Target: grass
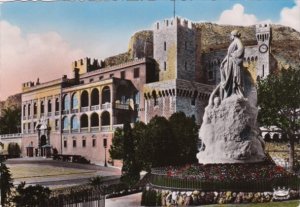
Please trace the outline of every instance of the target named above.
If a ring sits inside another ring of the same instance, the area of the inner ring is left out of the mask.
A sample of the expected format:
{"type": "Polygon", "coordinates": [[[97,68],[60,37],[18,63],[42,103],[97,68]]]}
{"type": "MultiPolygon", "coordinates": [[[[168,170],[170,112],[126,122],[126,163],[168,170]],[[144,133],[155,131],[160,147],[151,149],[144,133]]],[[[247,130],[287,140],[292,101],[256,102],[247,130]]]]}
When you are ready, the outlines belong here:
{"type": "Polygon", "coordinates": [[[292,201],[275,202],[262,203],[250,204],[239,204],[235,205],[231,204],[221,205],[207,205],[210,207],[296,207],[300,206],[300,201],[298,200],[290,200],[292,201]]]}
{"type": "Polygon", "coordinates": [[[96,171],[92,170],[87,170],[71,168],[60,167],[47,165],[29,164],[19,164],[13,165],[7,164],[12,174],[12,177],[15,179],[27,178],[38,177],[54,176],[63,175],[81,174],[88,173],[92,173],[96,171]]]}

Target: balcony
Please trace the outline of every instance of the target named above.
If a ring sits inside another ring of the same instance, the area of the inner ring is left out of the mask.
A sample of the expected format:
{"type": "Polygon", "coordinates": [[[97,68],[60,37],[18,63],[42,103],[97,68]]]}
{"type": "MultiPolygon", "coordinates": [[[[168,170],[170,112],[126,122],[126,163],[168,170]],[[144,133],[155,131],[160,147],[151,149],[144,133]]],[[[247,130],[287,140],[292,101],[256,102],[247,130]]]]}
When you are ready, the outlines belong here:
{"type": "Polygon", "coordinates": [[[25,116],[23,116],[23,120],[26,120],[28,118],[25,116]]]}
{"type": "Polygon", "coordinates": [[[95,126],[97,127],[91,127],[91,132],[98,132],[99,130],[99,126],[95,126]]]}
{"type": "Polygon", "coordinates": [[[79,131],[79,129],[71,129],[71,133],[78,133],[79,131]]]}
{"type": "Polygon", "coordinates": [[[91,110],[94,111],[101,109],[100,108],[100,106],[98,105],[93,105],[95,106],[91,106],[91,110]]]}
{"type": "Polygon", "coordinates": [[[78,113],[80,111],[77,109],[73,109],[72,108],[71,113],[78,113]]]}
{"type": "Polygon", "coordinates": [[[52,114],[52,112],[48,112],[47,116],[50,117],[52,114]]]}
{"type": "Polygon", "coordinates": [[[59,111],[55,111],[55,116],[57,116],[61,113],[59,111]]]}
{"type": "Polygon", "coordinates": [[[69,129],[63,129],[62,132],[65,133],[69,133],[69,129]]]}
{"type": "Polygon", "coordinates": [[[113,130],[117,130],[115,129],[119,128],[123,129],[123,124],[116,124],[118,125],[113,125],[113,130]]]}
{"type": "Polygon", "coordinates": [[[115,108],[117,109],[126,110],[130,110],[131,108],[129,104],[117,103],[115,103],[115,108]]]}
{"type": "Polygon", "coordinates": [[[109,125],[107,126],[101,126],[101,130],[102,132],[106,132],[110,131],[110,126],[109,125]]]}
{"type": "Polygon", "coordinates": [[[89,107],[88,106],[86,107],[81,107],[81,112],[85,112],[89,111],[89,107]]]}
{"type": "Polygon", "coordinates": [[[81,132],[84,133],[88,132],[89,131],[88,127],[83,127],[85,128],[81,128],[81,132]]]}
{"type": "Polygon", "coordinates": [[[34,114],[33,117],[33,119],[37,119],[37,114],[34,114]]]}
{"type": "Polygon", "coordinates": [[[101,109],[103,110],[107,110],[111,108],[111,103],[104,103],[106,104],[102,104],[101,109]]]}
{"type": "Polygon", "coordinates": [[[62,113],[64,115],[69,114],[69,110],[63,110],[62,113]]]}

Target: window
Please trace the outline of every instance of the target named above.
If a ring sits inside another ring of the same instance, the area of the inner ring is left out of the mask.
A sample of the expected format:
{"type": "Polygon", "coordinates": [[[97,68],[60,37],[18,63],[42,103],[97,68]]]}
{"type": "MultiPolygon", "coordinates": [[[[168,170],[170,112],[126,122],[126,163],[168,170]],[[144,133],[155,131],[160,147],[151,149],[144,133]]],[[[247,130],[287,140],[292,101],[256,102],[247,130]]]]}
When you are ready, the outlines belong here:
{"type": "Polygon", "coordinates": [[[100,75],[99,80],[102,80],[103,78],[103,76],[101,76],[100,75]]]}
{"type": "Polygon", "coordinates": [[[164,42],[164,51],[166,51],[166,42],[164,42]]]}
{"type": "Polygon", "coordinates": [[[209,80],[213,79],[213,71],[211,69],[208,73],[208,79],[211,79],[209,80]]]}
{"type": "Polygon", "coordinates": [[[92,146],[95,147],[96,145],[96,139],[93,139],[92,142],[92,146]]]}
{"type": "Polygon", "coordinates": [[[31,104],[28,104],[28,116],[32,115],[31,114],[30,111],[31,113],[31,104]]]}
{"type": "Polygon", "coordinates": [[[92,78],[88,81],[93,82],[95,80],[92,78]]]}
{"type": "Polygon", "coordinates": [[[139,78],[139,68],[134,68],[134,78],[139,78]]]}
{"type": "Polygon", "coordinates": [[[48,100],[48,112],[51,112],[52,110],[52,105],[51,100],[48,100]]]}
{"type": "Polygon", "coordinates": [[[167,65],[166,67],[166,62],[164,62],[164,69],[166,72],[167,65]]]}
{"type": "Polygon", "coordinates": [[[59,119],[56,119],[55,122],[55,129],[58,129],[59,125],[59,119]]]}
{"type": "Polygon", "coordinates": [[[110,74],[110,78],[114,77],[114,74],[110,74]]]}
{"type": "Polygon", "coordinates": [[[86,140],[84,138],[82,141],[82,147],[86,147],[86,140]]]}
{"type": "MultiPolygon", "coordinates": [[[[64,140],[64,148],[67,148],[67,140],[64,140]]],[[[74,139],[73,141],[75,141],[74,139]]]]}
{"type": "Polygon", "coordinates": [[[33,123],[34,125],[33,124],[34,128],[33,130],[36,131],[36,122],[33,123]]]}
{"type": "Polygon", "coordinates": [[[73,140],[73,148],[76,148],[76,140],[73,140]]]}
{"type": "Polygon", "coordinates": [[[31,132],[31,123],[28,123],[28,131],[31,132]]]}
{"type": "Polygon", "coordinates": [[[59,99],[57,97],[55,100],[55,111],[59,111],[59,99]]]}
{"type": "Polygon", "coordinates": [[[37,103],[34,103],[34,107],[33,110],[35,116],[37,113],[37,103]]]}
{"type": "Polygon", "coordinates": [[[121,79],[125,79],[125,71],[121,71],[121,79]]]}
{"type": "Polygon", "coordinates": [[[44,102],[42,100],[40,105],[41,107],[41,114],[45,113],[44,112],[44,102]]]}
{"type": "Polygon", "coordinates": [[[26,114],[26,105],[24,105],[23,108],[23,115],[25,118],[26,114]]]}

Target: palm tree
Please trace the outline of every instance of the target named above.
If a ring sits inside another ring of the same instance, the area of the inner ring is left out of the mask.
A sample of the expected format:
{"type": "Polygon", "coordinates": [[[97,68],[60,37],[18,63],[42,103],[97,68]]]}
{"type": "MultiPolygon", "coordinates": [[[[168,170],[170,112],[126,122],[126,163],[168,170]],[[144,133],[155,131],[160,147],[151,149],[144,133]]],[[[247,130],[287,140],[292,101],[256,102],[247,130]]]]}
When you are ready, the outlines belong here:
{"type": "Polygon", "coordinates": [[[2,110],[2,117],[0,117],[0,133],[4,134],[17,133],[19,132],[21,121],[21,109],[14,106],[13,107],[7,108],[2,110]]]}

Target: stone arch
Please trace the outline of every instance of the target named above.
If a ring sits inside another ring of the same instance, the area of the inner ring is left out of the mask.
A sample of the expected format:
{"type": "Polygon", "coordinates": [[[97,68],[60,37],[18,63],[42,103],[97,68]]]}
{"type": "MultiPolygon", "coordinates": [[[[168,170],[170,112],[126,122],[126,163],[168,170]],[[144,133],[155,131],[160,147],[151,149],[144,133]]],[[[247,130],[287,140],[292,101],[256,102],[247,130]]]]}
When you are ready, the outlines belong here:
{"type": "Polygon", "coordinates": [[[111,97],[110,88],[109,86],[105,86],[102,90],[102,94],[101,98],[102,100],[102,104],[104,104],[108,102],[109,104],[111,101],[111,97]]]}
{"type": "Polygon", "coordinates": [[[55,111],[59,111],[59,98],[56,98],[55,101],[55,111]]]}
{"type": "Polygon", "coordinates": [[[88,126],[88,115],[86,114],[82,114],[80,118],[80,128],[87,128],[88,126]]]}
{"type": "Polygon", "coordinates": [[[110,113],[108,111],[104,111],[101,115],[101,126],[109,126],[110,124],[110,113]]]}
{"type": "Polygon", "coordinates": [[[28,109],[28,116],[32,115],[31,114],[31,104],[29,102],[28,106],[27,111],[28,109]]]}
{"type": "Polygon", "coordinates": [[[37,104],[38,103],[34,102],[33,107],[33,114],[36,115],[37,113],[37,104]]]}
{"type": "Polygon", "coordinates": [[[69,110],[70,108],[70,99],[69,94],[65,94],[63,97],[63,105],[62,103],[63,110],[69,110]]]}
{"type": "Polygon", "coordinates": [[[95,89],[92,89],[91,96],[91,104],[92,106],[97,105],[99,105],[99,90],[97,88],[93,88],[95,89]]]}
{"type": "Polygon", "coordinates": [[[74,109],[78,109],[78,95],[76,92],[72,94],[71,99],[71,108],[74,109]]]}
{"type": "Polygon", "coordinates": [[[96,113],[92,113],[90,117],[91,125],[91,127],[98,127],[99,125],[99,115],[96,113]]]}
{"type": "Polygon", "coordinates": [[[129,100],[131,97],[131,92],[127,86],[121,85],[117,87],[116,94],[116,100],[118,100],[121,104],[125,104],[129,102],[129,100]]]}
{"type": "Polygon", "coordinates": [[[87,91],[85,89],[81,94],[81,107],[88,107],[89,105],[89,95],[87,91]]]}
{"type": "Polygon", "coordinates": [[[77,116],[75,115],[71,117],[71,129],[74,130],[78,130],[79,128],[79,121],[77,116]]]}
{"type": "Polygon", "coordinates": [[[67,116],[64,116],[62,120],[62,129],[64,130],[68,130],[69,126],[69,121],[67,116]]]}

